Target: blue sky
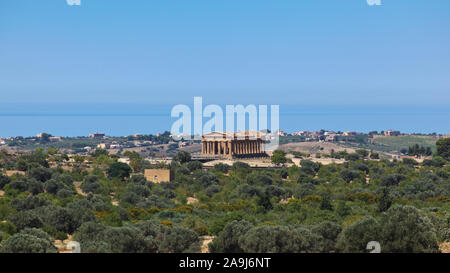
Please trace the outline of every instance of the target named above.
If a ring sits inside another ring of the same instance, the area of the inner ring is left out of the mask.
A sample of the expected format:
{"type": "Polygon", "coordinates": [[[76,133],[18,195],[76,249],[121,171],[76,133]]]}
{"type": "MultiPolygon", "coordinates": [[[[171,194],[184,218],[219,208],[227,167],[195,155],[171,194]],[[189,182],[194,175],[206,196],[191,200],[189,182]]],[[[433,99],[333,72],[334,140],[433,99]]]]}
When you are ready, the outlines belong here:
{"type": "Polygon", "coordinates": [[[2,104],[27,103],[112,103],[167,104],[192,103],[193,96],[203,96],[204,103],[261,104],[450,104],[450,0],[382,0],[382,6],[370,6],[363,0],[140,0],[129,1],[82,0],[81,6],[68,6],[65,0],[0,0],[0,92],[2,104]]]}

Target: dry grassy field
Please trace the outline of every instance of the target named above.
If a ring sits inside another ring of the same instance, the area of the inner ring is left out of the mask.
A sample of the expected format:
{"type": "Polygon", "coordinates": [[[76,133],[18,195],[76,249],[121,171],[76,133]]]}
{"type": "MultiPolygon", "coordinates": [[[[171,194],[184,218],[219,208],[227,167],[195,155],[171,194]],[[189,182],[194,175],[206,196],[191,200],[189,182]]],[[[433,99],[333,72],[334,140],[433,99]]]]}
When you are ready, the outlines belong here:
{"type": "Polygon", "coordinates": [[[295,151],[310,154],[312,155],[318,153],[324,154],[323,153],[329,154],[333,150],[337,152],[346,150],[349,154],[355,152],[355,149],[341,146],[339,144],[328,142],[299,142],[297,143],[291,143],[280,145],[280,149],[286,152],[290,152],[295,151]]]}

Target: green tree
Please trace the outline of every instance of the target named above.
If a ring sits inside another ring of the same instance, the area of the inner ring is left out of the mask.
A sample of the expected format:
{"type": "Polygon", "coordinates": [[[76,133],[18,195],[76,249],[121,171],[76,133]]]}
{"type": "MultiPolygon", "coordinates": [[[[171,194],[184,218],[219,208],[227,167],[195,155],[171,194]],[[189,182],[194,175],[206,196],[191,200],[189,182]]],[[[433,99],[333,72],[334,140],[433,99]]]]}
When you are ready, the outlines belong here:
{"type": "Polygon", "coordinates": [[[239,242],[240,247],[247,253],[294,253],[319,252],[319,243],[321,239],[318,235],[314,234],[309,230],[303,227],[295,227],[279,226],[265,225],[252,228],[245,235],[240,237],[239,242]]]}
{"type": "Polygon", "coordinates": [[[143,159],[139,157],[134,157],[130,159],[130,165],[134,172],[137,173],[142,172],[144,168],[144,159],[143,159]]]}
{"type": "Polygon", "coordinates": [[[202,169],[203,165],[200,161],[191,161],[186,164],[186,167],[192,172],[196,170],[202,169]]]}
{"type": "Polygon", "coordinates": [[[345,201],[339,201],[336,207],[336,214],[341,217],[345,217],[349,215],[350,215],[351,211],[351,207],[347,205],[345,201]]]}
{"type": "Polygon", "coordinates": [[[234,220],[225,226],[221,233],[214,240],[209,246],[210,253],[242,253],[245,251],[239,246],[239,241],[240,237],[246,234],[253,226],[250,222],[244,220],[240,221],[234,220]]]}
{"type": "Polygon", "coordinates": [[[11,181],[10,177],[7,176],[2,174],[1,172],[0,175],[0,189],[2,189],[11,182],[11,181]]]}
{"type": "Polygon", "coordinates": [[[330,198],[327,194],[326,196],[323,196],[321,200],[320,207],[321,210],[328,210],[332,211],[333,210],[333,206],[331,202],[330,198]]]}
{"type": "Polygon", "coordinates": [[[58,149],[53,147],[48,147],[47,150],[47,154],[50,155],[54,155],[58,153],[58,149]]]}
{"type": "Polygon", "coordinates": [[[220,172],[224,173],[228,173],[230,167],[229,166],[229,165],[223,163],[219,163],[215,165],[214,164],[214,169],[220,172]]]}
{"type": "Polygon", "coordinates": [[[326,253],[328,253],[336,251],[336,245],[338,237],[342,230],[341,226],[338,224],[333,222],[327,221],[320,223],[313,226],[312,225],[311,231],[315,234],[321,236],[320,244],[320,248],[321,252],[326,253]]]}
{"type": "Polygon", "coordinates": [[[381,191],[381,193],[379,199],[379,204],[378,211],[380,212],[384,212],[388,210],[391,206],[392,202],[392,197],[390,196],[390,192],[388,188],[387,187],[383,187],[383,188],[381,191]]]}
{"type": "Polygon", "coordinates": [[[53,245],[49,240],[41,238],[31,234],[23,233],[17,233],[9,238],[1,244],[0,249],[0,253],[56,253],[56,249],[53,245]]]}
{"type": "Polygon", "coordinates": [[[50,179],[52,175],[52,170],[47,168],[42,167],[39,167],[35,168],[31,168],[28,175],[33,178],[41,182],[44,182],[50,179]]]}
{"type": "Polygon", "coordinates": [[[181,164],[183,164],[187,162],[191,161],[191,154],[189,152],[183,151],[179,151],[173,158],[173,160],[180,163],[181,164]]]}
{"type": "Polygon", "coordinates": [[[96,149],[95,151],[91,153],[91,156],[95,158],[96,158],[102,155],[108,156],[109,154],[109,152],[107,150],[103,149],[96,149]]]}
{"type": "Polygon", "coordinates": [[[280,150],[275,150],[272,155],[271,158],[272,163],[277,164],[283,164],[287,162],[286,153],[284,151],[280,150]]]}
{"type": "Polygon", "coordinates": [[[382,252],[418,253],[431,252],[438,252],[439,247],[437,240],[436,231],[430,220],[425,214],[414,207],[410,206],[399,206],[397,207],[393,207],[388,210],[383,218],[382,236],[381,249],[382,252]]]}
{"type": "Polygon", "coordinates": [[[140,158],[140,156],[138,152],[134,151],[125,151],[123,154],[123,156],[127,157],[131,160],[132,159],[140,158]]]}
{"type": "Polygon", "coordinates": [[[132,170],[130,166],[128,164],[120,162],[113,162],[109,167],[107,171],[108,177],[113,178],[118,178],[123,179],[129,177],[132,170]]]}
{"type": "Polygon", "coordinates": [[[194,253],[200,251],[200,240],[197,234],[193,231],[189,229],[180,227],[174,227],[172,228],[168,228],[165,232],[163,236],[164,238],[159,245],[159,251],[163,253],[194,253]]]}
{"type": "Polygon", "coordinates": [[[25,228],[39,228],[43,226],[43,223],[41,218],[37,216],[34,212],[30,211],[21,211],[17,213],[10,216],[9,219],[17,228],[19,230],[21,230],[25,228]]]}
{"type": "Polygon", "coordinates": [[[338,251],[348,253],[363,253],[367,252],[366,248],[368,243],[372,241],[381,241],[381,228],[379,224],[373,217],[369,216],[360,220],[345,228],[341,233],[338,238],[337,247],[338,251]]]}
{"type": "Polygon", "coordinates": [[[366,158],[369,154],[369,152],[367,150],[363,149],[360,149],[356,150],[356,153],[360,155],[362,158],[366,158]]]}
{"type": "Polygon", "coordinates": [[[448,161],[450,161],[450,138],[444,138],[446,139],[441,139],[436,142],[437,154],[437,155],[442,157],[448,161]]]}
{"type": "Polygon", "coordinates": [[[352,182],[352,181],[361,177],[360,173],[358,171],[347,169],[346,169],[340,172],[340,174],[341,178],[345,180],[348,183],[352,182]]]}

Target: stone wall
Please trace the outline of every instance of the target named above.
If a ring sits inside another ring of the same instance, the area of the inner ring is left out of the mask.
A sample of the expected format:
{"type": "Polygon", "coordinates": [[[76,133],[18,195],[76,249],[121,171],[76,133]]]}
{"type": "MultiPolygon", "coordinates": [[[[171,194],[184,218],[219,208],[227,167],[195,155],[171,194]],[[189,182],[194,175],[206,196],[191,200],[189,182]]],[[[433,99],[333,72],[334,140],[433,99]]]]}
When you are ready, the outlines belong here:
{"type": "Polygon", "coordinates": [[[144,172],[145,177],[147,180],[147,181],[155,183],[166,182],[170,182],[171,180],[170,170],[166,169],[146,169],[144,172]]]}

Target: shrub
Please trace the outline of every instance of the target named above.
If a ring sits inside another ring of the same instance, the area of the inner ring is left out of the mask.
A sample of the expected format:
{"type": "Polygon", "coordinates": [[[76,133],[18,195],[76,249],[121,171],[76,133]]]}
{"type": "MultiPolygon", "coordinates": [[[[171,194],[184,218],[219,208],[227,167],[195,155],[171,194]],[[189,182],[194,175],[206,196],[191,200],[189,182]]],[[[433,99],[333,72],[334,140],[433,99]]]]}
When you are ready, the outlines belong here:
{"type": "Polygon", "coordinates": [[[120,162],[115,162],[111,164],[107,170],[108,177],[113,178],[119,178],[121,179],[128,178],[130,174],[132,171],[131,167],[128,164],[120,162]]]}
{"type": "Polygon", "coordinates": [[[222,232],[213,241],[209,246],[210,253],[241,253],[245,251],[240,247],[239,242],[240,237],[246,234],[253,226],[250,222],[244,220],[240,221],[234,220],[225,226],[222,232]]]}
{"type": "Polygon", "coordinates": [[[0,252],[3,253],[56,253],[56,249],[53,245],[50,239],[43,236],[45,232],[37,230],[26,230],[26,231],[15,234],[3,242],[0,247],[0,252]]]}
{"type": "Polygon", "coordinates": [[[201,170],[203,166],[203,164],[201,162],[197,161],[192,161],[188,162],[186,166],[189,170],[191,172],[192,172],[199,169],[201,170]]]}
{"type": "Polygon", "coordinates": [[[179,151],[173,158],[173,160],[180,163],[181,164],[187,163],[187,162],[191,161],[191,154],[189,152],[183,151],[179,151]]]}
{"type": "Polygon", "coordinates": [[[161,242],[158,247],[160,252],[165,253],[192,253],[200,251],[200,241],[198,235],[193,231],[189,229],[185,228],[177,227],[166,229],[163,238],[164,238],[161,242]]]}
{"type": "Polygon", "coordinates": [[[39,228],[43,226],[43,223],[40,217],[37,216],[34,212],[28,211],[21,211],[17,213],[10,216],[9,219],[17,228],[19,230],[21,230],[25,228],[39,228]]]}
{"type": "Polygon", "coordinates": [[[216,170],[223,173],[227,173],[228,172],[230,167],[229,166],[229,165],[223,163],[219,163],[215,165],[214,168],[216,170]]]}
{"type": "Polygon", "coordinates": [[[245,235],[240,237],[239,241],[239,245],[245,252],[252,253],[295,253],[316,252],[320,250],[316,248],[321,238],[307,229],[302,227],[297,227],[277,226],[265,225],[263,226],[255,227],[249,230],[245,235]]]}
{"type": "Polygon", "coordinates": [[[328,221],[326,221],[312,226],[311,231],[316,234],[320,236],[321,236],[320,243],[319,247],[321,252],[329,253],[332,252],[336,251],[336,245],[338,237],[342,230],[341,226],[336,223],[328,221]]]}
{"type": "Polygon", "coordinates": [[[420,253],[427,252],[438,252],[439,249],[435,229],[429,218],[413,206],[400,206],[389,209],[383,218],[382,224],[383,222],[382,235],[383,241],[381,245],[383,252],[420,253]]]}
{"type": "Polygon", "coordinates": [[[366,248],[368,243],[371,241],[380,241],[381,228],[378,222],[374,218],[369,216],[357,221],[344,229],[338,238],[337,247],[338,251],[342,252],[351,253],[362,253],[367,252],[366,248]]]}

